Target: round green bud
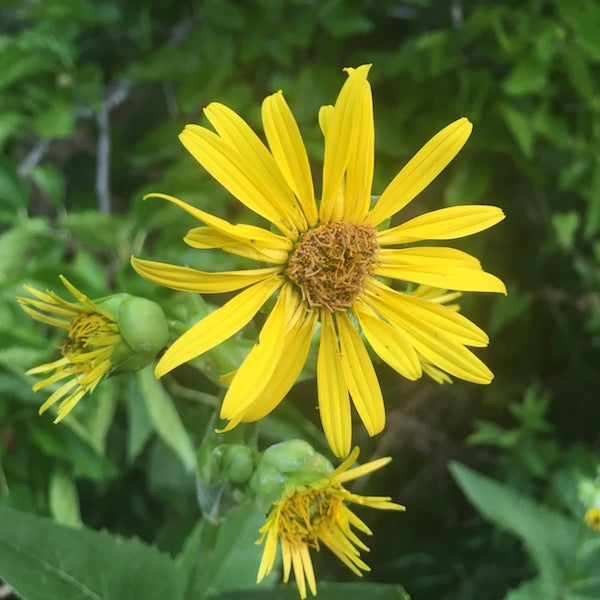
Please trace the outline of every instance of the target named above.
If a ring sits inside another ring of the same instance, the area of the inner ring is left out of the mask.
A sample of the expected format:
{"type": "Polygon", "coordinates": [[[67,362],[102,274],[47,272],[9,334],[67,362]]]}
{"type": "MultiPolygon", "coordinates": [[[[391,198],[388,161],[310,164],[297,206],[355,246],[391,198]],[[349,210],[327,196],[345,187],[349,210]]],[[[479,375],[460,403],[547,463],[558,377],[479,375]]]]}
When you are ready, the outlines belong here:
{"type": "Polygon", "coordinates": [[[225,478],[235,484],[241,484],[247,481],[252,476],[254,469],[254,463],[253,452],[249,447],[242,444],[236,443],[227,445],[223,452],[221,463],[222,472],[225,478]]]}
{"type": "Polygon", "coordinates": [[[294,486],[307,485],[330,474],[333,470],[333,466],[325,457],[318,453],[306,442],[302,440],[292,440],[273,445],[264,451],[250,481],[250,488],[260,508],[267,512],[272,504],[281,498],[288,486],[294,486]]]}
{"type": "Polygon", "coordinates": [[[101,308],[114,315],[122,340],[114,349],[111,359],[116,372],[125,372],[137,370],[146,366],[154,360],[157,354],[168,342],[169,333],[165,317],[161,307],[157,303],[147,299],[126,294],[115,294],[97,303],[101,308]]]}

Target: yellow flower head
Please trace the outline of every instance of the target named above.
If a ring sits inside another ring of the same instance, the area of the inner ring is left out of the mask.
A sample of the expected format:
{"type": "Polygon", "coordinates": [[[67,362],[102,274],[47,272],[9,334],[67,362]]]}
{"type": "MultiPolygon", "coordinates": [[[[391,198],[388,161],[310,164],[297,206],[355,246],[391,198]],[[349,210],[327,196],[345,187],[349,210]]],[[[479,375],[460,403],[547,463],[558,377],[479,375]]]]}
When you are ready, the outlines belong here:
{"type": "Polygon", "coordinates": [[[467,118],[458,119],[433,137],[401,170],[370,209],[374,156],[374,128],[371,89],[366,77],[371,65],[346,69],[348,76],[334,106],[324,106],[318,116],[325,140],[321,200],[316,201],[308,158],[298,127],[281,91],[264,99],[261,115],[268,148],[240,116],[222,104],[212,103],[204,111],[217,133],[197,125],[187,125],[179,139],[201,165],[241,202],[273,225],[280,233],[262,227],[230,223],[165,194],[151,194],[180,206],[204,225],[191,229],[183,240],[196,249],[216,248],[265,263],[263,268],[215,273],[133,258],[132,265],[141,276],[172,289],[202,293],[221,293],[243,289],[235,297],[184,333],[166,352],[155,369],[159,377],[229,338],[246,325],[272,295],[278,292],[277,300],[260,333],[259,341],[238,369],[224,398],[220,417],[229,421],[226,429],[264,417],[277,406],[295,382],[304,365],[315,329],[320,322],[320,344],[317,367],[319,412],[326,437],[336,456],[347,456],[351,447],[351,399],[370,436],[379,433],[386,423],[382,392],[360,332],[377,355],[403,376],[415,381],[424,371],[438,380],[449,379],[446,373],[475,383],[488,384],[494,375],[466,346],[485,347],[489,339],[481,329],[444,303],[386,285],[382,278],[452,290],[506,292],[502,281],[483,270],[478,260],[466,253],[446,246],[413,245],[424,240],[448,240],[477,233],[504,219],[501,209],[491,206],[457,206],[436,210],[380,231],[378,227],[414,199],[459,152],[473,129],[467,118]]]}
{"type": "Polygon", "coordinates": [[[65,277],[60,276],[61,281],[77,302],[66,301],[53,291],[42,292],[28,285],[23,286],[34,298],[18,297],[17,299],[24,311],[36,320],[67,331],[66,339],[60,347],[61,359],[38,366],[27,371],[28,375],[45,373],[47,377],[33,386],[34,392],[60,381],[64,381],[39,408],[40,415],[51,406],[60,401],[56,423],[60,422],[86,394],[93,392],[99,383],[115,370],[136,370],[148,364],[167,340],[168,332],[162,311],[157,304],[148,300],[123,294],[109,296],[101,302],[94,302],[76,288],[65,277]]]}
{"type": "Polygon", "coordinates": [[[342,486],[345,482],[361,477],[382,467],[390,461],[389,457],[379,459],[351,469],[358,456],[359,451],[356,447],[346,460],[332,473],[307,485],[291,485],[287,487],[281,499],[274,503],[268,515],[265,525],[260,529],[261,537],[257,543],[265,543],[257,579],[258,583],[272,571],[280,544],[283,561],[283,579],[287,584],[292,567],[301,598],[306,598],[306,583],[313,595],[317,594],[315,577],[309,549],[320,551],[322,545],[326,546],[350,569],[359,576],[370,568],[361,560],[359,549],[369,551],[368,547],[357,536],[352,528],[371,536],[371,531],[364,522],[355,515],[348,504],[356,504],[378,509],[404,511],[405,507],[390,501],[390,497],[363,496],[349,492],[342,486]]]}
{"type": "Polygon", "coordinates": [[[592,529],[600,533],[600,508],[591,508],[586,511],[584,519],[587,525],[592,529]]]}
{"type": "Polygon", "coordinates": [[[53,291],[41,292],[26,284],[25,288],[34,298],[19,297],[18,300],[25,312],[39,321],[67,331],[67,336],[60,348],[61,356],[59,360],[41,365],[27,371],[28,375],[44,373],[50,375],[33,386],[33,390],[37,391],[58,381],[67,380],[57,388],[39,409],[40,415],[56,402],[61,401],[55,423],[60,422],[72,409],[84,395],[93,391],[110,370],[113,350],[121,338],[117,325],[113,317],[98,306],[78,290],[65,277],[60,276],[61,281],[78,302],[65,301],[53,291]]]}

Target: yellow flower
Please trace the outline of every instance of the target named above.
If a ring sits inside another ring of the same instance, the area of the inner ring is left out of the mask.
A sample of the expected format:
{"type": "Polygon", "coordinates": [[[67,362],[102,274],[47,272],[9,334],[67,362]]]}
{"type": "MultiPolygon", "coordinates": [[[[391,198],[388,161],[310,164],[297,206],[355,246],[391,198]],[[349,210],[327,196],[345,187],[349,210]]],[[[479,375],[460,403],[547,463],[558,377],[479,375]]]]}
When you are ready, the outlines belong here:
{"type": "Polygon", "coordinates": [[[483,271],[478,260],[462,251],[442,246],[394,247],[421,241],[454,239],[479,232],[504,219],[501,209],[491,206],[456,206],[430,212],[381,231],[376,228],[405,206],[427,186],[457,154],[471,133],[472,124],[463,117],[436,134],[401,170],[370,209],[374,156],[374,129],[371,90],[367,77],[370,65],[347,69],[348,76],[334,106],[324,106],[318,115],[325,142],[321,201],[317,204],[307,154],[297,125],[281,91],[264,99],[262,117],[268,148],[237,113],[220,104],[212,103],[204,111],[217,133],[197,125],[187,125],[179,139],[201,165],[242,203],[272,224],[280,233],[256,226],[230,223],[165,194],[150,194],[180,206],[204,224],[190,230],[183,241],[197,249],[215,248],[268,264],[264,268],[215,273],[133,258],[132,265],[145,278],[172,289],[202,293],[221,293],[247,288],[184,333],[166,352],[155,369],[158,377],[214,347],[243,328],[278,290],[277,300],[260,333],[259,341],[238,369],[224,398],[220,417],[229,421],[226,429],[265,417],[283,398],[301,373],[317,323],[321,324],[317,376],[320,416],[326,437],[336,456],[347,456],[351,446],[351,399],[370,436],[383,430],[386,414],[376,374],[360,333],[382,360],[408,379],[416,380],[430,364],[434,370],[485,385],[493,379],[492,373],[466,346],[486,347],[488,335],[463,316],[439,303],[388,287],[382,278],[457,290],[506,292],[501,280],[483,271]]]}
{"type": "Polygon", "coordinates": [[[355,515],[348,505],[352,503],[377,509],[403,511],[405,507],[390,501],[390,497],[363,496],[349,492],[342,484],[370,473],[382,467],[390,461],[389,457],[379,459],[351,469],[359,454],[359,449],[355,448],[345,461],[332,473],[307,485],[289,485],[280,500],[274,503],[268,515],[265,525],[260,529],[261,537],[257,543],[265,543],[257,579],[259,583],[273,568],[277,555],[278,541],[281,546],[283,562],[283,579],[287,584],[292,566],[301,598],[306,598],[306,582],[313,595],[316,595],[316,582],[309,547],[319,552],[322,544],[329,548],[346,566],[359,576],[371,569],[361,560],[359,549],[369,551],[368,547],[360,540],[352,528],[369,535],[373,534],[365,523],[355,515]]]}
{"type": "Polygon", "coordinates": [[[587,525],[592,529],[600,533],[600,508],[591,508],[586,511],[584,519],[587,525]]]}
{"type": "Polygon", "coordinates": [[[39,409],[40,414],[61,400],[55,422],[60,422],[86,394],[93,392],[99,383],[115,370],[125,371],[136,370],[151,362],[160,348],[166,344],[168,332],[162,309],[154,302],[125,294],[115,294],[95,303],[76,288],[65,277],[60,276],[61,281],[77,302],[66,301],[53,291],[42,292],[28,285],[23,286],[35,298],[21,297],[16,298],[24,311],[36,320],[67,331],[66,339],[60,347],[61,359],[38,366],[27,371],[27,375],[44,374],[49,376],[32,386],[35,391],[65,380],[50,396],[39,409]]]}
{"type": "Polygon", "coordinates": [[[17,297],[22,309],[36,320],[67,331],[67,337],[60,349],[62,357],[56,361],[38,366],[27,371],[28,375],[44,373],[50,376],[32,386],[34,392],[59,381],[67,379],[59,388],[55,390],[39,409],[40,415],[56,402],[61,401],[55,423],[60,422],[72,409],[84,395],[93,391],[110,370],[112,351],[121,339],[117,325],[112,316],[107,313],[78,290],[65,277],[60,276],[61,281],[78,302],[68,302],[51,290],[45,293],[26,285],[25,289],[36,298],[17,297]]]}

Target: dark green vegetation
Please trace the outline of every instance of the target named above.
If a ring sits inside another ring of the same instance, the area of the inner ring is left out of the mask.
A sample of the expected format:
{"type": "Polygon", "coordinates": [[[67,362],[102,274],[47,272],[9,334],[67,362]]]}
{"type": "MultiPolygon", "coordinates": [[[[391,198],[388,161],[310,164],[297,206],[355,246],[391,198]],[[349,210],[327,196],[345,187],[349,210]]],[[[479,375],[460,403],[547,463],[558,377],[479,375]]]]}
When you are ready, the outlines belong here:
{"type": "MultiPolygon", "coordinates": [[[[57,277],[62,272],[93,299],[119,290],[159,300],[169,317],[193,323],[206,308],[198,298],[152,286],[131,271],[130,254],[214,271],[243,266],[233,255],[193,251],[180,241],[193,219],[159,200],[141,201],[149,190],[174,194],[216,214],[247,223],[251,216],[197,165],[176,139],[184,124],[201,120],[201,108],[215,99],[232,107],[258,129],[262,97],[282,88],[298,120],[315,166],[323,156],[316,116],[320,105],[333,102],[344,78],[341,68],[371,62],[376,124],[376,194],[431,135],[460,116],[468,116],[476,128],[466,147],[442,175],[402,213],[405,217],[450,204],[481,203],[502,206],[508,219],[489,231],[453,244],[478,256],[486,269],[506,281],[509,296],[465,294],[462,311],[491,334],[491,347],[478,353],[497,375],[491,386],[402,381],[384,365],[378,365],[388,409],[388,427],[373,440],[356,431],[365,461],[373,454],[394,456],[393,465],[354,487],[364,494],[388,494],[409,507],[406,514],[361,514],[372,527],[369,581],[402,584],[413,598],[450,600],[600,598],[597,570],[600,536],[582,525],[583,513],[600,495],[598,482],[600,358],[600,4],[586,0],[474,1],[381,0],[144,2],[75,0],[2,1],[0,22],[0,505],[143,540],[159,550],[125,541],[121,552],[153,574],[158,586],[137,589],[138,598],[168,597],[158,583],[194,599],[252,579],[260,552],[252,544],[255,529],[217,530],[200,519],[192,467],[196,447],[220,443],[210,437],[212,408],[222,391],[217,374],[236,367],[254,335],[250,331],[158,383],[147,372],[108,380],[58,427],[36,410],[46,396],[33,394],[25,369],[53,359],[60,338],[27,318],[14,301],[25,283],[63,293],[57,277]],[[208,547],[221,563],[238,568],[214,581],[203,576],[208,547]],[[497,481],[486,480],[459,466],[447,468],[450,460],[465,463],[497,481]],[[184,581],[173,577],[174,555],[184,581]]],[[[63,531],[0,508],[0,574],[28,599],[39,597],[26,586],[36,565],[17,561],[34,548],[48,561],[57,555],[20,532],[44,527],[59,549],[94,544],[115,562],[112,591],[80,560],[58,566],[101,597],[124,598],[117,574],[123,571],[108,536],[80,530],[81,538],[69,544],[63,531]]],[[[260,445],[300,436],[326,453],[315,411],[316,387],[309,371],[282,407],[257,427],[260,445]]],[[[373,591],[347,585],[318,594],[324,598],[402,597],[399,591],[382,585],[373,591]]],[[[323,551],[315,560],[319,580],[354,581],[354,577],[323,551]]],[[[73,590],[56,587],[56,599],[73,590]]]]}

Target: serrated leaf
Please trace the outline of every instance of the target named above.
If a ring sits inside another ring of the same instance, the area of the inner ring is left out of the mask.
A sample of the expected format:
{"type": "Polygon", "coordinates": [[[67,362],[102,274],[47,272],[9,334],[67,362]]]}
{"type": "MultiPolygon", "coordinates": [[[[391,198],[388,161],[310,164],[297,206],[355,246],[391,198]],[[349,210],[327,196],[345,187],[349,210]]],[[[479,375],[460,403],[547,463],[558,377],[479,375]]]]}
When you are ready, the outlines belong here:
{"type": "Polygon", "coordinates": [[[147,545],[136,539],[124,539],[106,532],[98,532],[88,529],[76,529],[59,525],[48,518],[0,507],[0,577],[5,581],[25,600],[63,600],[67,598],[87,600],[126,599],[162,600],[166,598],[177,600],[183,598],[180,580],[172,560],[153,547],[147,545]]]}
{"type": "Polygon", "coordinates": [[[158,435],[165,443],[180,459],[187,471],[193,471],[195,464],[195,451],[179,415],[171,399],[158,380],[154,376],[152,367],[148,367],[138,372],[138,379],[141,391],[146,403],[148,414],[158,435]]]}

